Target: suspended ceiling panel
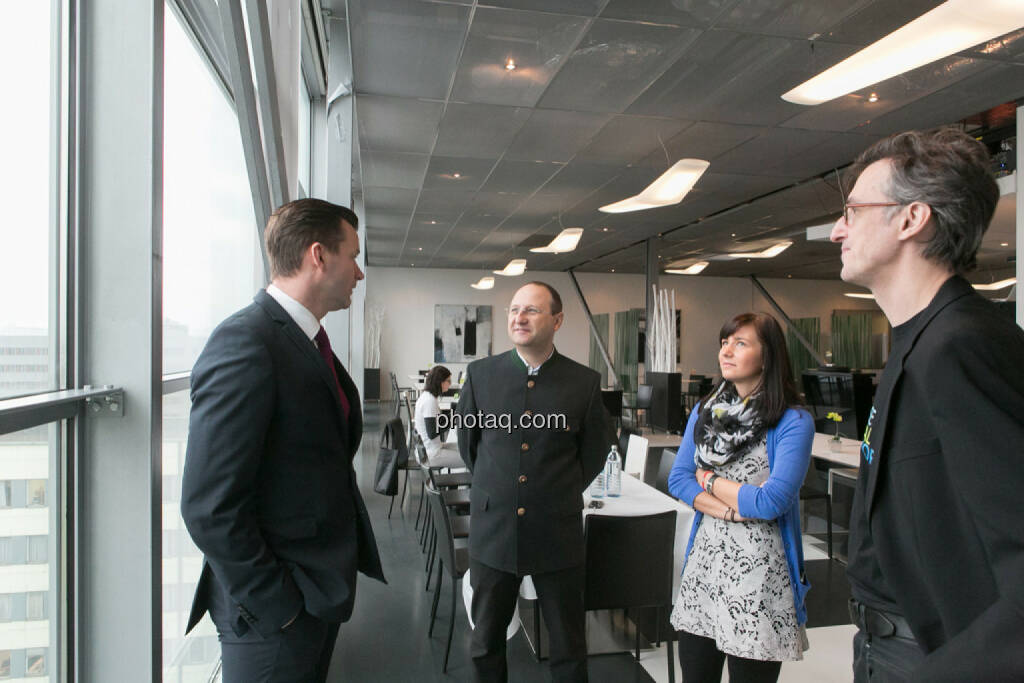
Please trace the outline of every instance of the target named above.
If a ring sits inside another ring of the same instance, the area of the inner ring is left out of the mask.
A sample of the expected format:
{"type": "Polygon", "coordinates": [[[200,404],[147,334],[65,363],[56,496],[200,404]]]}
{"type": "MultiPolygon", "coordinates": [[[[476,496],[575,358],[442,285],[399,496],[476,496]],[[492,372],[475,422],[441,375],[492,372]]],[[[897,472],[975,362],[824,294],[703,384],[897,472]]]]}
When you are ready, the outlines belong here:
{"type": "MultiPolygon", "coordinates": [[[[816,107],[803,107],[783,101],[779,95],[939,4],[933,0],[349,0],[360,159],[370,264],[499,270],[513,257],[528,258],[530,268],[641,272],[639,241],[660,235],[661,261],[754,250],[786,235],[795,245],[775,259],[712,260],[705,273],[838,278],[838,249],[828,242],[805,242],[804,227],[835,220],[842,202],[831,170],[846,166],[859,152],[883,136],[907,129],[953,124],[988,108],[1024,97],[1024,30],[816,107]],[[707,159],[712,165],[687,198],[677,206],[619,215],[602,214],[598,208],[642,190],[676,160],[688,157],[707,159]],[[544,243],[566,226],[586,229],[577,251],[564,255],[531,254],[521,243],[544,243]]],[[[987,238],[983,254],[988,269],[1005,263],[1005,254],[987,238]]],[[[328,7],[343,15],[344,0],[327,0],[328,7]]]]}

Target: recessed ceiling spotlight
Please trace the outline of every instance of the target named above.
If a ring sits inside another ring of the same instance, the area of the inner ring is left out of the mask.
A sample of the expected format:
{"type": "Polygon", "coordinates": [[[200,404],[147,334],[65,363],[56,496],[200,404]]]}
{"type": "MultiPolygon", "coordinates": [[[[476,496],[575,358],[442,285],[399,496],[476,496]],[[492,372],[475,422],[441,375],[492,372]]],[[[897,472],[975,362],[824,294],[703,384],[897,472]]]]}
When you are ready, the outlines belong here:
{"type": "Polygon", "coordinates": [[[453,178],[457,179],[461,177],[461,174],[457,172],[456,172],[452,174],[452,175],[453,178]]]}
{"type": "Polygon", "coordinates": [[[609,230],[609,228],[608,227],[604,227],[600,229],[602,230],[600,231],[604,232],[608,232],[609,230]]]}
{"type": "Polygon", "coordinates": [[[1001,245],[999,246],[1004,247],[1008,247],[1009,245],[1009,243],[1005,242],[1003,242],[999,244],[1001,245]]]}
{"type": "Polygon", "coordinates": [[[426,224],[434,225],[438,224],[436,220],[431,220],[426,222],[428,223],[426,224]]]}
{"type": "Polygon", "coordinates": [[[879,99],[877,93],[873,92],[868,96],[868,102],[873,103],[877,102],[879,99]]]}
{"type": "Polygon", "coordinates": [[[736,233],[731,233],[731,237],[736,237],[736,233]]]}
{"type": "Polygon", "coordinates": [[[509,71],[514,71],[517,67],[515,61],[510,57],[505,64],[505,69],[509,71]]]}
{"type": "Polygon", "coordinates": [[[423,249],[422,247],[418,247],[417,250],[418,251],[422,251],[423,249]]]}
{"type": "Polygon", "coordinates": [[[611,270],[612,274],[613,272],[614,274],[615,270],[613,267],[611,270]]]}

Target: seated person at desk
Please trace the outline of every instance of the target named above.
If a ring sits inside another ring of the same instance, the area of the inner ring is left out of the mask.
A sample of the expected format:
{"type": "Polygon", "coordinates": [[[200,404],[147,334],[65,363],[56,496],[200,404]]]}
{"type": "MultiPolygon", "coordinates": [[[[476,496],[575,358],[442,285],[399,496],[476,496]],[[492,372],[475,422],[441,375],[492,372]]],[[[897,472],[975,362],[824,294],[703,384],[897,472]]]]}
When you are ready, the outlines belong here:
{"type": "Polygon", "coordinates": [[[680,589],[670,620],[678,632],[679,656],[684,682],[720,682],[724,660],[728,657],[729,681],[777,681],[783,661],[800,660],[806,646],[804,597],[809,587],[804,581],[798,494],[809,464],[814,431],[812,416],[800,408],[783,334],[775,319],[764,313],[745,313],[728,320],[720,332],[719,361],[722,381],[692,412],[669,479],[669,492],[696,510],[686,554],[680,589]]]}
{"type": "Polygon", "coordinates": [[[437,365],[429,371],[424,382],[424,388],[416,402],[414,420],[416,430],[424,446],[430,467],[452,468],[465,466],[454,444],[443,444],[436,422],[440,412],[439,398],[451,385],[451,372],[445,366],[437,365]]]}

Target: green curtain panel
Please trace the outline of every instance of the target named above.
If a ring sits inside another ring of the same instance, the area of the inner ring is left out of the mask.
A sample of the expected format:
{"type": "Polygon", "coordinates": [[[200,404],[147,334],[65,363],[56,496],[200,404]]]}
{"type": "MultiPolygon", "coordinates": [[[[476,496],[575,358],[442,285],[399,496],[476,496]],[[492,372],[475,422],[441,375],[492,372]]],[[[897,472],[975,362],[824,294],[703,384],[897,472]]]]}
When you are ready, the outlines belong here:
{"type": "Polygon", "coordinates": [[[870,311],[841,311],[837,310],[832,312],[832,343],[833,361],[835,365],[853,368],[864,368],[871,367],[871,336],[874,313],[870,311]]]}
{"type": "MultiPolygon", "coordinates": [[[[602,386],[607,385],[608,373],[607,366],[602,356],[597,340],[591,331],[590,340],[588,366],[599,373],[602,378],[602,386]]],[[[610,354],[612,350],[608,347],[609,335],[609,314],[592,314],[594,325],[598,330],[601,340],[610,354]]]]}
{"type": "Polygon", "coordinates": [[[638,374],[638,353],[639,325],[641,318],[644,314],[644,310],[639,308],[615,313],[615,350],[613,362],[625,395],[636,391],[638,374]]]}
{"type": "MultiPolygon", "coordinates": [[[[797,338],[787,326],[786,338],[789,357],[794,377],[798,387],[800,387],[802,372],[806,369],[818,367],[818,362],[797,338]]],[[[816,317],[792,319],[793,324],[810,344],[820,353],[821,349],[820,342],[820,318],[816,317]]]]}

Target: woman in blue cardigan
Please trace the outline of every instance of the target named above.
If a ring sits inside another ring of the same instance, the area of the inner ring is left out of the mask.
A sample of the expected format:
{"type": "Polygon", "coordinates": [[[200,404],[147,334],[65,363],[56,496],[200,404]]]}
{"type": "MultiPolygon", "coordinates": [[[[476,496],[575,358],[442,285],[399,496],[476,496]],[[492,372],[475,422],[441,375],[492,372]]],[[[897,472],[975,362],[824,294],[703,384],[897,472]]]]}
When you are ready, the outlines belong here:
{"type": "Polygon", "coordinates": [[[722,382],[693,410],[668,481],[671,494],[696,509],[680,587],[670,621],[679,633],[679,660],[686,683],[719,682],[727,658],[730,683],[777,681],[782,661],[800,660],[806,646],[804,597],[809,587],[804,579],[798,495],[809,465],[814,429],[812,417],[802,408],[792,377],[783,333],[775,319],[763,313],[744,313],[728,321],[721,329],[719,359],[722,382]]]}

